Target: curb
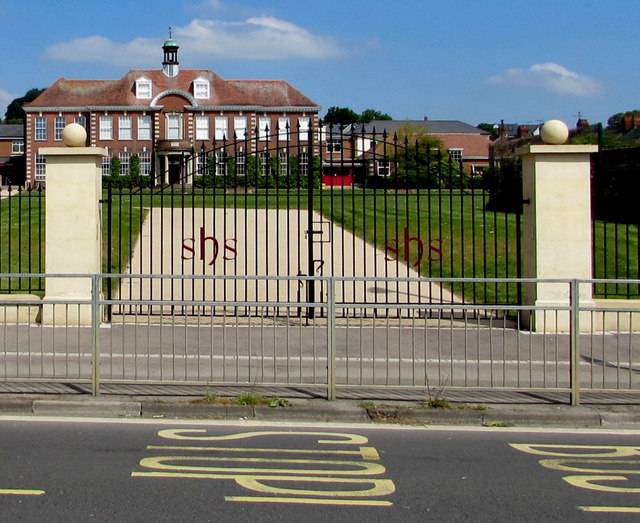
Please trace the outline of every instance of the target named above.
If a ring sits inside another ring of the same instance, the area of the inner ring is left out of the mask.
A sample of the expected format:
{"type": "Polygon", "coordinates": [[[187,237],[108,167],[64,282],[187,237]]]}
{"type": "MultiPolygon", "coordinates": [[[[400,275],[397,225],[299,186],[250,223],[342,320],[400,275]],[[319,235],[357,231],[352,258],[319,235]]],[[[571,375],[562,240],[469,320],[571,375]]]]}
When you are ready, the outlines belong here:
{"type": "Polygon", "coordinates": [[[640,407],[634,406],[599,407],[555,405],[454,405],[451,409],[424,408],[413,402],[395,402],[391,405],[375,405],[364,407],[356,400],[291,400],[290,406],[244,405],[194,402],[192,398],[179,397],[156,399],[129,397],[114,399],[95,398],[88,396],[64,397],[30,397],[0,398],[0,415],[41,416],[93,417],[139,419],[163,419],[250,420],[270,422],[310,422],[323,423],[330,422],[378,424],[511,427],[640,429],[640,407]]]}

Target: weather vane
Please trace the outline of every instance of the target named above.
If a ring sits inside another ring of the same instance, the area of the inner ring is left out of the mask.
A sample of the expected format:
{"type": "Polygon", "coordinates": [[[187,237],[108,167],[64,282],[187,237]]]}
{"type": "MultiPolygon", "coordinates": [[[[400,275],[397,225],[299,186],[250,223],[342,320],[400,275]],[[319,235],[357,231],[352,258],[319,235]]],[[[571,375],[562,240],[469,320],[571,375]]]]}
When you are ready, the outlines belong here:
{"type": "Polygon", "coordinates": [[[169,30],[169,39],[173,38],[172,37],[172,28],[170,25],[169,30]]]}

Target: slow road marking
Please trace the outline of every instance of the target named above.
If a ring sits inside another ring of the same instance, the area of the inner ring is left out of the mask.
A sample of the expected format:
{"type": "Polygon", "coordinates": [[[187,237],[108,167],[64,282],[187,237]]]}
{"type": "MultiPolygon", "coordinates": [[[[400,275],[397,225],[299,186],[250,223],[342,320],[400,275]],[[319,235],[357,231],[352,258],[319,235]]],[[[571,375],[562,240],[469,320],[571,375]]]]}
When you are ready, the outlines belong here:
{"type": "Polygon", "coordinates": [[[395,483],[385,476],[387,470],[380,462],[380,455],[376,449],[368,445],[368,438],[358,434],[335,432],[273,431],[251,431],[216,436],[208,435],[204,429],[181,429],[159,430],[158,437],[171,441],[180,441],[179,445],[148,445],[146,450],[153,452],[155,456],[142,458],[139,463],[142,470],[133,471],[131,475],[137,478],[158,478],[220,480],[230,480],[252,494],[225,496],[225,500],[232,502],[388,507],[394,504],[386,498],[395,492],[395,483]],[[250,447],[251,442],[269,437],[269,441],[292,437],[309,438],[308,448],[290,448],[284,445],[250,447]],[[239,441],[247,443],[246,447],[237,446],[239,441]]]}
{"type": "MultiPolygon", "coordinates": [[[[640,459],[632,459],[640,457],[640,446],[575,445],[531,444],[510,444],[510,446],[522,452],[542,457],[538,462],[541,466],[553,470],[573,473],[561,478],[567,483],[578,488],[606,493],[640,494],[640,487],[629,486],[625,483],[637,478],[640,473],[640,459]]],[[[597,506],[585,505],[577,507],[584,512],[605,513],[640,513],[640,506],[597,506]]]]}

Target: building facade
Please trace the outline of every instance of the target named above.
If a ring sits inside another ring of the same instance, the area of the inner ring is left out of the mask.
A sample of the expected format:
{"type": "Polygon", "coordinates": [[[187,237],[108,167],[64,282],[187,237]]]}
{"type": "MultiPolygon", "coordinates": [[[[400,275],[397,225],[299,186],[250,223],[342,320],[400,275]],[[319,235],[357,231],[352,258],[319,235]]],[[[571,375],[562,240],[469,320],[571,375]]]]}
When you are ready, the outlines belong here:
{"type": "Polygon", "coordinates": [[[489,164],[490,133],[460,121],[452,120],[430,120],[426,119],[418,121],[410,120],[381,120],[363,124],[355,124],[344,126],[336,125],[323,127],[320,138],[323,149],[323,184],[328,185],[349,185],[366,182],[367,177],[378,176],[386,177],[394,174],[394,161],[405,156],[404,142],[406,138],[409,149],[418,137],[427,135],[437,139],[441,144],[442,149],[452,161],[459,163],[472,176],[479,176],[489,164]]]}
{"type": "Polygon", "coordinates": [[[189,183],[198,171],[199,152],[228,143],[236,158],[259,154],[275,141],[293,148],[305,154],[319,154],[310,150],[313,139],[309,130],[317,128],[320,107],[283,80],[226,80],[209,70],[181,70],[178,58],[179,46],[172,38],[163,44],[164,59],[160,70],[131,70],[118,80],[76,80],[60,79],[24,108],[26,113],[25,136],[26,185],[46,182],[46,159],[39,154],[40,147],[62,146],[62,131],[67,124],[77,122],[87,129],[87,146],[106,147],[110,154],[103,159],[103,174],[111,175],[112,158],[119,157],[122,175],[129,174],[132,157],[137,156],[141,176],[152,176],[153,184],[189,183]]]}
{"type": "Polygon", "coordinates": [[[0,124],[0,185],[5,185],[18,186],[24,184],[24,149],[25,145],[24,138],[24,126],[20,124],[0,124]]]}

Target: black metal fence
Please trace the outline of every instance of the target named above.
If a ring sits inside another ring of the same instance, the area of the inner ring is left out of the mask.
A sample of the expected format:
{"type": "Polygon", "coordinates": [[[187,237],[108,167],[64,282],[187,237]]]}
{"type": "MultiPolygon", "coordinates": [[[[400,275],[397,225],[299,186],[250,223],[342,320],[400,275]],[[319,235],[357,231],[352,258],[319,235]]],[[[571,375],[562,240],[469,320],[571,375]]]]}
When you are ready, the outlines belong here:
{"type": "MultiPolygon", "coordinates": [[[[199,150],[168,150],[158,154],[153,176],[105,177],[105,225],[106,271],[111,273],[300,276],[408,277],[507,278],[520,276],[520,213],[490,205],[491,195],[485,179],[463,170],[461,161],[419,139],[373,132],[353,132],[349,127],[341,126],[310,131],[306,141],[294,140],[289,129],[257,130],[243,139],[215,141],[199,150]]],[[[506,283],[430,284],[407,286],[356,283],[343,280],[338,298],[355,303],[416,303],[421,314],[428,314],[428,304],[471,302],[494,303],[518,303],[519,285],[506,283]]],[[[137,299],[208,299],[234,302],[233,311],[254,314],[239,305],[244,301],[266,300],[291,302],[322,300],[324,290],[302,282],[251,287],[245,282],[229,280],[222,286],[195,288],[193,282],[151,283],[140,287],[134,277],[107,291],[137,299]]]]}
{"type": "MultiPolygon", "coordinates": [[[[594,251],[594,273],[596,278],[621,279],[637,279],[640,274],[640,214],[637,209],[640,201],[640,147],[627,149],[605,150],[592,155],[592,195],[594,251]]],[[[640,298],[640,287],[633,285],[609,283],[596,285],[596,294],[605,297],[640,298]]]]}
{"type": "MultiPolygon", "coordinates": [[[[41,187],[23,189],[19,186],[7,186],[2,189],[0,200],[0,273],[44,273],[44,235],[45,227],[44,192],[41,187]]],[[[38,293],[43,291],[44,281],[39,278],[0,278],[0,293],[38,293]]]]}

